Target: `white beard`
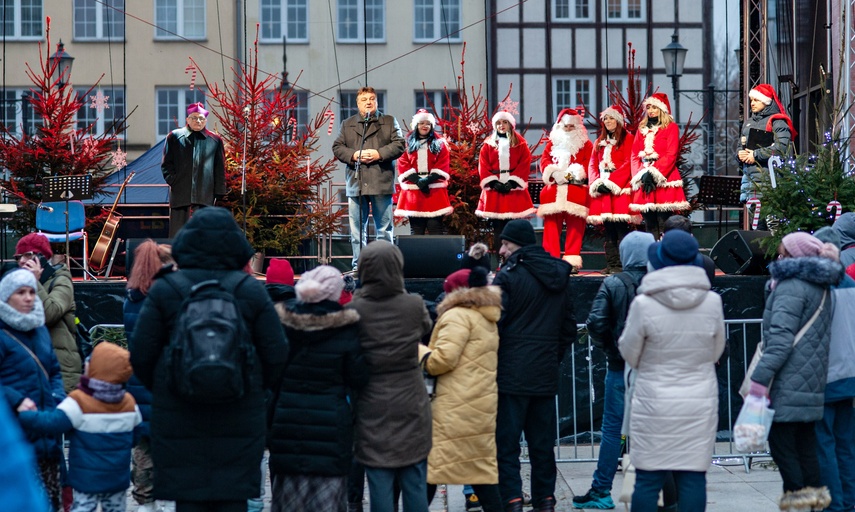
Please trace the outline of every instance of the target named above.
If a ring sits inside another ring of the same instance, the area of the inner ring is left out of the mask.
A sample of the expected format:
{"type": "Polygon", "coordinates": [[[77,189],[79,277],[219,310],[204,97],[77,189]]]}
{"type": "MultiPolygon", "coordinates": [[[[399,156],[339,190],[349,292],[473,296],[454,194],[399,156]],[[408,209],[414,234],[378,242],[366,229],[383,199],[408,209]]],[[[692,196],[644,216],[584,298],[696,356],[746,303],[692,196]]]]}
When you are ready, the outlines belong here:
{"type": "Polygon", "coordinates": [[[552,152],[553,162],[562,170],[566,169],[570,162],[570,160],[578,151],[584,147],[585,143],[589,140],[587,132],[582,127],[578,127],[572,131],[566,132],[561,128],[553,129],[550,133],[549,138],[552,143],[552,152]]]}

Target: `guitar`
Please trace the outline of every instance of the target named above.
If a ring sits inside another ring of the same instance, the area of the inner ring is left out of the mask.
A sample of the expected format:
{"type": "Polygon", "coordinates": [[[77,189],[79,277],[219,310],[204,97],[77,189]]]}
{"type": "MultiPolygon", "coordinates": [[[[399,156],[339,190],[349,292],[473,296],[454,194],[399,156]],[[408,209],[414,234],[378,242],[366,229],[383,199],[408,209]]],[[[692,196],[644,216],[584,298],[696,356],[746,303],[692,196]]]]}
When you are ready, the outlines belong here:
{"type": "Polygon", "coordinates": [[[106,219],[100,235],[89,258],[89,266],[95,271],[100,271],[105,268],[108,260],[109,249],[113,241],[122,215],[116,212],[117,205],[125,187],[131,180],[135,174],[133,170],[126,178],[120,188],[110,211],[106,219]]]}

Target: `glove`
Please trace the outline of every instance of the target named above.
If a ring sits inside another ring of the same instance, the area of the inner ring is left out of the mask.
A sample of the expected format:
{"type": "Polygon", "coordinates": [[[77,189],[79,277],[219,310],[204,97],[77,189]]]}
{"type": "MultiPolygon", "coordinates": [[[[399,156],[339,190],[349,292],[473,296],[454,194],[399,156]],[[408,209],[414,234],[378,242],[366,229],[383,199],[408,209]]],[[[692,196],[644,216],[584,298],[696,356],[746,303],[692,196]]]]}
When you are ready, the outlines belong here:
{"type": "Polygon", "coordinates": [[[506,193],[507,189],[505,188],[505,184],[497,180],[498,181],[494,181],[490,182],[488,186],[489,186],[495,191],[501,193],[506,193]]]}
{"type": "Polygon", "coordinates": [[[444,178],[440,175],[435,173],[430,173],[426,178],[429,184],[431,184],[439,181],[443,179],[444,178]]]}
{"type": "Polygon", "coordinates": [[[404,179],[407,181],[413,184],[417,184],[420,179],[421,179],[417,173],[414,173],[409,175],[404,179]]]}
{"type": "Polygon", "coordinates": [[[611,194],[611,190],[605,185],[604,184],[600,184],[597,189],[597,192],[601,194],[611,194]]]}
{"type": "Polygon", "coordinates": [[[749,395],[766,398],[768,395],[768,388],[752,380],[749,390],[749,395]]]}
{"type": "Polygon", "coordinates": [[[519,184],[513,181],[509,181],[505,183],[506,192],[507,191],[508,192],[514,189],[519,188],[521,188],[519,184]]]}
{"type": "Polygon", "coordinates": [[[430,183],[428,177],[419,178],[416,184],[421,192],[425,194],[429,194],[430,191],[429,186],[430,183]]]}
{"type": "Polygon", "coordinates": [[[656,188],[656,184],[654,179],[650,172],[646,172],[641,178],[642,188],[645,193],[648,194],[652,193],[656,188]]]}

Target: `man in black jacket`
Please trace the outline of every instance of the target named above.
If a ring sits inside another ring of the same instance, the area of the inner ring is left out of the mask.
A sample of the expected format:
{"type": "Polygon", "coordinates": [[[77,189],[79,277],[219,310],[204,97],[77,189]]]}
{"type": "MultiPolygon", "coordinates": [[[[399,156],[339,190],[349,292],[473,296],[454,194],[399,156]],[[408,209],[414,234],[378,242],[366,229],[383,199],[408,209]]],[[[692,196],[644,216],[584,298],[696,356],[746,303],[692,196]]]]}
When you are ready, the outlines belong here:
{"type": "Polygon", "coordinates": [[[500,237],[503,242],[499,253],[507,260],[494,279],[493,285],[501,287],[503,312],[498,325],[500,340],[498,355],[497,383],[499,391],[496,436],[500,491],[506,512],[522,512],[522,483],[520,473],[520,434],[525,432],[531,463],[531,493],[535,511],[554,512],[556,471],[554,451],[556,420],[554,397],[558,390],[559,367],[566,349],[576,338],[577,331],[573,307],[573,295],[569,286],[571,266],[566,262],[551,256],[538,244],[531,224],[528,220],[519,219],[508,222],[500,237]]]}
{"type": "Polygon", "coordinates": [[[648,247],[656,241],[651,233],[635,231],[626,235],[620,244],[619,253],[623,271],[604,280],[596,295],[586,322],[591,342],[606,354],[608,365],[605,382],[602,428],[602,437],[597,467],[594,473],[590,490],[585,495],[573,497],[573,507],[578,508],[612,509],[615,505],[611,497],[612,485],[621,451],[621,435],[625,402],[624,361],[617,348],[617,341],[623,331],[629,306],[643,277],[647,273],[648,247]]]}

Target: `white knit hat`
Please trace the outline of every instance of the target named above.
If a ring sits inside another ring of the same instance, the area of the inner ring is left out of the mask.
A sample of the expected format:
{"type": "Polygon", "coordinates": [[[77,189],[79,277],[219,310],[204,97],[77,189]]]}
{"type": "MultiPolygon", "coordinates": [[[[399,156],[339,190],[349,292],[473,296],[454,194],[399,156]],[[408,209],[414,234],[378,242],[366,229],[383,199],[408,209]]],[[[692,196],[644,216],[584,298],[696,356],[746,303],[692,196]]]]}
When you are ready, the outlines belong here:
{"type": "Polygon", "coordinates": [[[334,268],[328,265],[323,265],[303,274],[295,286],[296,295],[298,300],[308,303],[316,303],[326,300],[338,301],[344,287],[344,283],[341,272],[334,268]]]}
{"type": "Polygon", "coordinates": [[[34,275],[31,271],[24,269],[14,269],[6,274],[0,282],[0,301],[5,302],[19,289],[23,287],[29,287],[36,290],[38,285],[34,275]]]}

